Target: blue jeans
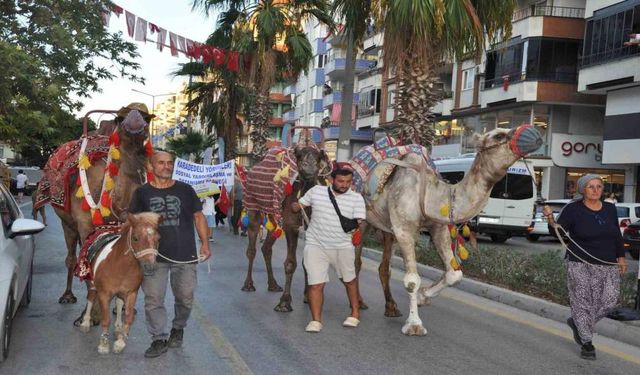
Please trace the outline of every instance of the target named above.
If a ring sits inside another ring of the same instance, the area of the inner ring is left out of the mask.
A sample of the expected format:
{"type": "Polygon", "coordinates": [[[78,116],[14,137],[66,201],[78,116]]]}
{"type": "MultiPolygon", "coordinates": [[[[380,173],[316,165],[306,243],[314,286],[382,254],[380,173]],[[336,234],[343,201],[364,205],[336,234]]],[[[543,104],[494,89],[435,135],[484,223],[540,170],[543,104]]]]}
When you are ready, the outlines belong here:
{"type": "Polygon", "coordinates": [[[167,322],[167,312],[165,306],[165,297],[167,288],[167,284],[170,278],[172,291],[175,298],[174,307],[175,315],[172,324],[172,328],[181,329],[185,327],[191,311],[194,299],[194,293],[197,282],[196,264],[177,264],[173,263],[157,262],[155,265],[155,271],[152,275],[144,276],[142,287],[144,294],[146,324],[148,331],[152,336],[152,340],[167,339],[168,336],[166,328],[167,322]]]}

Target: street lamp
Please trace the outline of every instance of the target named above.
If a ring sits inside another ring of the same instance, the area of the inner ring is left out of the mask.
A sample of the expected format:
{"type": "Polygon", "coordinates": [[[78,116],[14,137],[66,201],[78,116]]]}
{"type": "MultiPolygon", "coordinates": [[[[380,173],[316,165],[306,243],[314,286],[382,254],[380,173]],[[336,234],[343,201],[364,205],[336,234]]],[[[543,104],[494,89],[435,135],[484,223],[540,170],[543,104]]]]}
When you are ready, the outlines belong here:
{"type": "MultiPolygon", "coordinates": [[[[158,94],[151,94],[135,89],[130,89],[134,92],[135,92],[152,97],[152,103],[151,114],[153,115],[155,111],[155,99],[156,97],[167,96],[172,96],[176,94],[174,93],[158,94]]],[[[152,117],[150,126],[151,128],[151,143],[153,146],[153,136],[155,132],[155,128],[153,125],[153,121],[154,119],[152,117]]]]}

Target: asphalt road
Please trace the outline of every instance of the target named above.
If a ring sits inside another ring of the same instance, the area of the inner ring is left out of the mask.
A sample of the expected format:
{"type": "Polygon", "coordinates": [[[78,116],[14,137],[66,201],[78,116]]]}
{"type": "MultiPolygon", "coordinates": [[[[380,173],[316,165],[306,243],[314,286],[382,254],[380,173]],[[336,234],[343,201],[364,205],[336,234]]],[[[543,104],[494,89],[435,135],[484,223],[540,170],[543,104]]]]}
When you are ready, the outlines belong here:
{"type": "MultiPolygon", "coordinates": [[[[71,325],[84,306],[84,288],[75,281],[74,290],[80,301],[74,305],[61,305],[56,303],[64,288],[66,270],[64,266],[65,249],[60,225],[52,210],[48,207],[49,225],[37,238],[33,297],[30,307],[20,310],[15,321],[10,356],[0,367],[0,374],[253,374],[624,374],[640,374],[640,349],[600,337],[593,340],[599,354],[596,362],[579,359],[579,350],[565,325],[451,288],[419,311],[428,332],[425,337],[406,337],[399,332],[406,318],[408,299],[399,279],[402,275],[396,270],[391,289],[406,317],[387,318],[383,316],[384,302],[376,271],[378,265],[366,259],[361,277],[361,292],[371,308],[363,313],[361,327],[346,330],[341,325],[349,310],[344,289],[334,276],[325,289],[324,330],[318,334],[305,333],[304,328],[310,317],[306,305],[302,303],[303,277],[300,266],[294,278],[293,313],[278,313],[273,311],[280,294],[267,292],[264,262],[259,254],[256,260],[254,280],[258,291],[251,293],[240,292],[246,270],[246,238],[231,235],[225,228],[217,229],[210,274],[205,263],[199,266],[197,298],[189,325],[186,329],[184,346],[155,359],[144,359],[143,353],[150,343],[144,324],[142,297],[138,298],[138,316],[123,354],[98,355],[97,350],[99,330],[95,328],[88,334],[82,333],[71,325]]],[[[280,240],[274,255],[275,272],[279,282],[283,282],[284,241],[280,240]]]]}

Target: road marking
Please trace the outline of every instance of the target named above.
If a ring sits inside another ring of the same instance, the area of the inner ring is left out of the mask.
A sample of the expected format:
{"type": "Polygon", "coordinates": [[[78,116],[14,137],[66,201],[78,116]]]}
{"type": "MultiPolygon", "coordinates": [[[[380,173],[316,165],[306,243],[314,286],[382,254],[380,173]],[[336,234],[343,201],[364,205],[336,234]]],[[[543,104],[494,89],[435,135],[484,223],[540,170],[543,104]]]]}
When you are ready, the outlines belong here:
{"type": "Polygon", "coordinates": [[[198,322],[202,327],[209,342],[219,356],[219,357],[223,359],[230,369],[233,374],[243,374],[252,375],[253,373],[238,351],[234,347],[226,338],[222,332],[209,320],[202,307],[199,303],[195,302],[193,306],[193,311],[198,322]]]}
{"type": "MultiPolygon", "coordinates": [[[[511,313],[503,311],[493,307],[477,303],[460,297],[454,294],[461,293],[469,294],[469,293],[456,289],[444,290],[439,296],[445,298],[470,306],[475,308],[498,316],[536,329],[555,336],[561,337],[573,342],[573,335],[559,329],[549,327],[515,315],[511,313]]],[[[640,365],[640,357],[636,354],[632,354],[623,352],[600,342],[597,346],[598,350],[632,363],[640,365]]],[[[372,272],[378,273],[378,269],[375,261],[369,259],[368,263],[363,261],[362,268],[372,272]]],[[[400,272],[391,273],[391,277],[397,281],[403,281],[404,270],[395,269],[400,272]]],[[[488,300],[494,303],[500,303],[494,301],[488,300]]],[[[540,319],[546,319],[541,316],[540,319]]],[[[606,338],[613,341],[614,339],[606,338]]]]}

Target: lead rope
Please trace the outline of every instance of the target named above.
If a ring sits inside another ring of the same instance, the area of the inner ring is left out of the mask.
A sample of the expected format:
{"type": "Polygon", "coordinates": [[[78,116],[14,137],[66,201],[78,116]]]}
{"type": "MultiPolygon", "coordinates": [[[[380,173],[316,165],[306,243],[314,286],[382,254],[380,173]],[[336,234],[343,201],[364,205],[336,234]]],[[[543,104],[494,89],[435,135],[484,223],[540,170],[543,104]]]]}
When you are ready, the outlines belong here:
{"type": "Polygon", "coordinates": [[[572,239],[568,233],[563,227],[558,224],[554,222],[553,225],[556,235],[565,249],[577,258],[584,263],[589,263],[583,259],[572,251],[564,241],[562,236],[560,234],[560,229],[564,234],[574,245],[581,250],[590,257],[599,262],[610,265],[618,265],[618,263],[610,262],[600,259],[590,254],[572,239]]]}

